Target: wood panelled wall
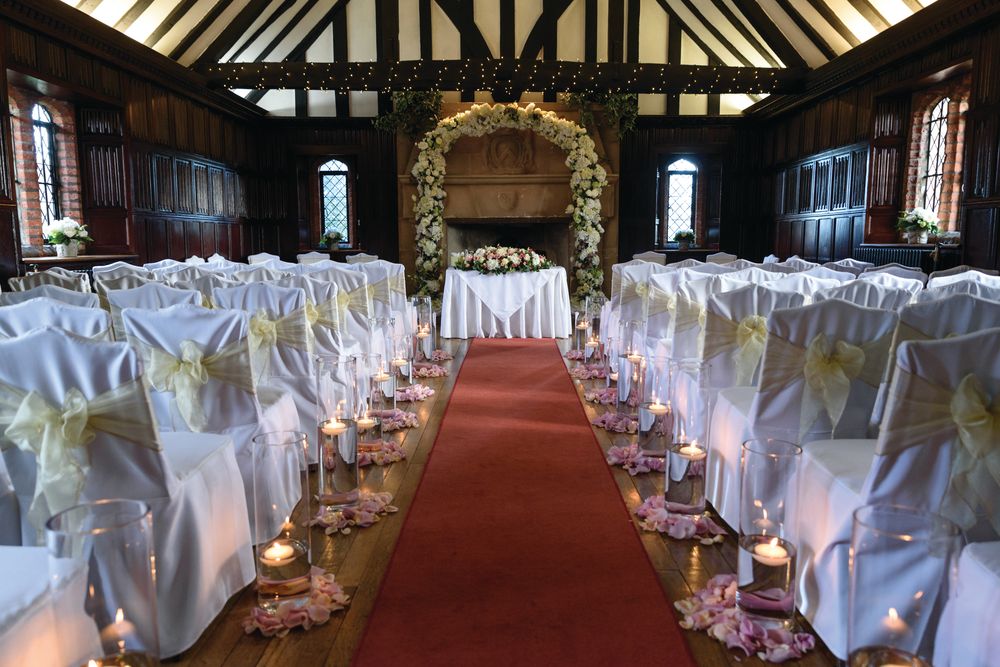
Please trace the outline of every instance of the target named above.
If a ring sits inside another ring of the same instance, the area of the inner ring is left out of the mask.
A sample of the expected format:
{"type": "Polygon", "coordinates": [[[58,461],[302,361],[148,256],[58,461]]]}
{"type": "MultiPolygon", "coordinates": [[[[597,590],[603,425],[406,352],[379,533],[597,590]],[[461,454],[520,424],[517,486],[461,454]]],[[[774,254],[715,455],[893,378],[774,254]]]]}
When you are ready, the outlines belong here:
{"type": "MultiPolygon", "coordinates": [[[[743,209],[758,230],[764,245],[783,257],[791,254],[822,261],[847,257],[859,243],[896,243],[898,237],[893,225],[903,205],[912,92],[935,82],[938,73],[959,73],[972,66],[973,88],[967,120],[964,190],[961,214],[965,262],[979,266],[997,268],[1000,215],[1000,25],[983,20],[944,42],[930,43],[917,56],[884,66],[862,79],[843,78],[839,89],[787,111],[776,112],[766,106],[741,126],[737,144],[737,167],[750,177],[743,182],[743,209]],[[802,179],[813,179],[812,198],[816,198],[816,177],[826,160],[837,160],[848,159],[850,208],[835,216],[824,211],[802,211],[807,194],[802,179]],[[870,185],[861,200],[857,196],[862,158],[867,164],[865,183],[870,185]],[[788,205],[796,203],[800,210],[790,215],[788,205]],[[797,194],[793,194],[789,183],[797,179],[797,194]],[[863,219],[863,238],[857,222],[863,219]],[[852,229],[848,246],[846,227],[852,229]]],[[[739,251],[751,257],[755,239],[743,239],[739,251]]]]}
{"type": "Polygon", "coordinates": [[[664,118],[641,118],[636,129],[621,138],[621,175],[619,181],[619,261],[625,261],[634,255],[652,249],[655,238],[655,221],[657,212],[656,172],[663,155],[686,154],[697,156],[707,172],[701,182],[711,190],[707,193],[705,239],[712,243],[720,241],[726,250],[728,231],[718,228],[729,220],[728,186],[731,181],[732,154],[738,119],[668,117],[664,118]],[[721,199],[721,212],[717,207],[721,199]]]}
{"type": "Polygon", "coordinates": [[[146,74],[140,66],[151,58],[119,33],[107,34],[108,45],[92,46],[73,38],[77,28],[98,36],[107,26],[71,26],[63,36],[54,25],[50,34],[0,17],[0,132],[4,133],[0,164],[0,254],[5,259],[0,271],[4,278],[17,272],[20,254],[10,168],[11,153],[6,97],[6,69],[18,84],[43,88],[48,94],[73,100],[78,107],[78,132],[84,216],[94,240],[89,253],[135,254],[141,262],[217,253],[236,259],[261,251],[294,256],[297,245],[281,246],[279,229],[288,219],[289,192],[284,175],[285,147],[281,139],[261,130],[264,115],[239,103],[234,96],[183,83],[192,74],[175,63],[155,61],[146,74]],[[118,47],[137,50],[135,59],[116,58],[118,47]]]}

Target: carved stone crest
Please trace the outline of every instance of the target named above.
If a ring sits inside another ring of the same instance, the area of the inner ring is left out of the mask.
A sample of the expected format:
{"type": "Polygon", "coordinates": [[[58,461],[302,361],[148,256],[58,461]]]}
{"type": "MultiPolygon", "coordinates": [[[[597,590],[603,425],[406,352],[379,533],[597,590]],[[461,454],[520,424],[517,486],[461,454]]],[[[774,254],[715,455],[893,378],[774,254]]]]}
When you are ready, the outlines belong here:
{"type": "Polygon", "coordinates": [[[519,191],[499,191],[496,195],[499,208],[505,212],[510,212],[516,207],[519,196],[519,191]]]}
{"type": "Polygon", "coordinates": [[[532,141],[527,133],[511,129],[502,129],[488,135],[488,142],[486,148],[486,158],[487,166],[495,173],[518,174],[532,171],[534,167],[534,154],[532,141]]]}

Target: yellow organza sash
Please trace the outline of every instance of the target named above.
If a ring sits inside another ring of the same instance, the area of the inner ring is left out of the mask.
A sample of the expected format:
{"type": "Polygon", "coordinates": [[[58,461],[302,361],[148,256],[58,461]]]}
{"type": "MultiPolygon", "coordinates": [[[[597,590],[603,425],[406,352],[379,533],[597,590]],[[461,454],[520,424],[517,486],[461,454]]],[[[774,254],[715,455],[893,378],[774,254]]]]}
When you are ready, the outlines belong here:
{"type": "Polygon", "coordinates": [[[675,294],[667,291],[655,284],[650,283],[647,287],[645,295],[645,310],[647,318],[664,313],[676,313],[677,299],[675,294]]]}
{"type": "Polygon", "coordinates": [[[141,344],[146,360],[148,371],[146,377],[150,384],[156,391],[173,393],[178,412],[192,431],[201,432],[207,427],[207,419],[203,409],[200,394],[202,388],[211,378],[249,392],[254,392],[249,348],[246,339],[240,339],[207,357],[193,340],[183,340],[180,345],[180,356],[175,356],[162,349],[141,344]]]}
{"type": "Polygon", "coordinates": [[[703,358],[708,360],[731,351],[732,360],[734,365],[737,386],[746,386],[752,383],[754,374],[762,356],[767,338],[766,319],[762,316],[754,314],[746,316],[738,322],[706,310],[706,325],[703,358]]]}
{"type": "Polygon", "coordinates": [[[307,300],[305,308],[307,320],[310,326],[319,326],[336,331],[340,329],[338,310],[338,300],[335,296],[334,298],[318,304],[314,304],[311,300],[307,300]]]}
{"type": "Polygon", "coordinates": [[[804,348],[772,334],[768,338],[767,377],[762,377],[761,392],[770,387],[776,389],[801,379],[805,382],[801,405],[800,422],[800,436],[806,433],[822,411],[826,412],[835,430],[847,405],[852,381],[857,380],[878,388],[886,363],[891,334],[859,346],[840,340],[832,341],[823,333],[819,333],[804,348]]]}
{"type": "Polygon", "coordinates": [[[389,276],[382,280],[370,285],[371,291],[371,298],[390,306],[393,293],[405,295],[405,277],[402,273],[389,276]]]}
{"type": "Polygon", "coordinates": [[[938,386],[921,377],[897,368],[897,374],[889,401],[893,415],[887,415],[878,443],[878,454],[895,454],[909,448],[933,442],[951,441],[952,455],[949,488],[940,510],[965,530],[975,525],[977,509],[982,508],[995,531],[1000,532],[1000,401],[986,394],[979,379],[973,374],[965,375],[956,388],[938,386]],[[898,411],[906,418],[893,418],[898,411]]]}
{"type": "Polygon", "coordinates": [[[89,401],[78,389],[72,388],[66,393],[62,405],[51,405],[41,394],[0,383],[0,426],[5,426],[3,450],[12,445],[37,457],[37,469],[34,496],[27,516],[41,538],[44,534],[44,524],[48,517],[78,503],[90,466],[89,445],[95,436],[95,431],[102,431],[154,450],[159,450],[155,424],[141,380],[131,380],[89,401]]]}
{"type": "Polygon", "coordinates": [[[311,330],[308,324],[306,308],[302,307],[278,319],[269,319],[263,309],[250,318],[249,335],[251,358],[251,365],[258,383],[266,377],[270,364],[272,350],[279,345],[283,345],[310,352],[312,348],[311,330]]]}
{"type": "Polygon", "coordinates": [[[340,321],[346,321],[346,315],[348,311],[355,312],[366,318],[370,317],[370,303],[373,297],[374,291],[374,285],[364,285],[351,290],[341,290],[338,294],[338,313],[340,317],[340,321]]]}

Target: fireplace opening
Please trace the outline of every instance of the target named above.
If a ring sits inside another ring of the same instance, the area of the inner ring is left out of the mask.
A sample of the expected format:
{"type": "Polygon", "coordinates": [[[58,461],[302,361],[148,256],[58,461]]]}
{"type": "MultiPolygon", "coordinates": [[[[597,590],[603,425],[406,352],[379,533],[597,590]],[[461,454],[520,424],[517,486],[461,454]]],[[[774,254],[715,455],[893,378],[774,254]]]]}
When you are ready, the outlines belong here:
{"type": "Polygon", "coordinates": [[[451,253],[494,245],[524,248],[531,248],[557,265],[570,269],[571,247],[570,218],[529,218],[497,219],[485,218],[461,220],[446,219],[447,233],[447,252],[451,253]]]}

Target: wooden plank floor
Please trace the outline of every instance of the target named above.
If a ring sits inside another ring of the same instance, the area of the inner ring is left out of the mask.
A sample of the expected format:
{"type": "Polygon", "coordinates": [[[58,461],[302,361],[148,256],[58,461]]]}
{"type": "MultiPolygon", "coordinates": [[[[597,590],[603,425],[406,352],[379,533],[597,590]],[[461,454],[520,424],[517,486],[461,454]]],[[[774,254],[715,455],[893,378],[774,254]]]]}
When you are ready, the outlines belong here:
{"type": "MultiPolygon", "coordinates": [[[[327,536],[317,529],[313,536],[317,565],[332,571],[353,599],[347,610],[335,613],[328,623],[305,632],[295,630],[285,637],[268,639],[243,633],[240,623],[257,601],[252,584],[233,599],[190,651],[167,662],[172,665],[281,667],[296,664],[347,666],[361,640],[392,553],[415,494],[468,345],[465,341],[443,341],[442,347],[454,353],[456,360],[446,363],[451,372],[447,378],[421,381],[438,392],[431,400],[416,404],[421,426],[393,435],[406,448],[407,460],[386,467],[383,489],[392,493],[399,512],[385,517],[370,528],[351,531],[350,535],[327,536]]],[[[634,525],[667,594],[674,600],[685,597],[717,573],[735,571],[736,541],[731,535],[720,545],[706,547],[692,541],[677,541],[658,534],[642,532],[633,514],[634,525]]],[[[705,666],[765,664],[755,658],[744,658],[741,653],[732,653],[703,633],[685,632],[698,663],[705,666]]],[[[663,479],[655,473],[633,477],[618,467],[612,473],[626,504],[632,512],[646,496],[663,492],[663,479]]],[[[797,664],[812,667],[835,665],[837,660],[822,647],[797,664]]],[[[603,430],[595,429],[600,446],[605,452],[613,443],[603,430]]],[[[605,409],[587,404],[584,408],[591,419],[605,409]]],[[[576,382],[581,401],[587,383],[576,382]]],[[[560,342],[562,349],[569,349],[568,341],[560,342]]]]}

